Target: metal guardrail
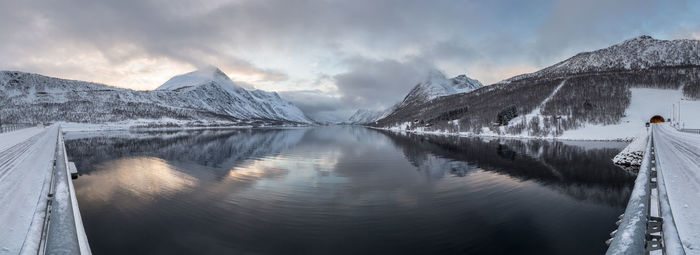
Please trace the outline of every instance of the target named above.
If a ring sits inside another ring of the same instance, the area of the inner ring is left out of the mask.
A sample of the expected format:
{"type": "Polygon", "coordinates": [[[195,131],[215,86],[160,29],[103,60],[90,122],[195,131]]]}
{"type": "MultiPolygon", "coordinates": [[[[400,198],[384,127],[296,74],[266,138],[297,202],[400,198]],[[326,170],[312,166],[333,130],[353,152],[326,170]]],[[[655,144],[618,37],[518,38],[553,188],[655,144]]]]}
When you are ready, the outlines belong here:
{"type": "Polygon", "coordinates": [[[91,253],[84,230],[72,182],[71,173],[68,167],[69,164],[62,131],[59,127],[56,135],[58,136],[50,186],[49,196],[50,198],[47,203],[46,213],[38,255],[47,254],[71,254],[90,255],[91,253]]]}
{"type": "Polygon", "coordinates": [[[611,233],[612,238],[607,241],[610,246],[605,254],[648,254],[652,251],[661,250],[662,254],[677,255],[685,255],[685,251],[677,231],[673,217],[663,176],[660,170],[661,165],[657,156],[655,138],[655,127],[652,127],[644,154],[642,163],[629,201],[625,212],[617,223],[620,227],[611,233]],[[651,199],[655,193],[658,201],[658,218],[651,215],[651,199]]]}
{"type": "Polygon", "coordinates": [[[700,129],[678,129],[679,131],[689,133],[695,133],[700,134],[700,129]]]}
{"type": "MultiPolygon", "coordinates": [[[[56,166],[56,157],[50,161],[52,161],[52,168],[50,176],[51,176],[49,184],[49,188],[47,196],[50,199],[46,199],[45,216],[42,224],[41,237],[39,244],[39,247],[37,251],[37,255],[46,254],[46,242],[50,225],[52,206],[54,200],[53,198],[55,194],[55,184],[56,180],[55,176],[56,166]]],[[[55,155],[59,154],[58,153],[58,143],[57,141],[56,150],[55,155]]]]}
{"type": "Polygon", "coordinates": [[[618,229],[613,232],[615,236],[611,239],[610,246],[605,254],[617,254],[646,254],[647,232],[647,224],[650,214],[651,169],[651,149],[653,136],[650,134],[643,158],[642,164],[636,178],[634,187],[622,219],[618,221],[619,225],[618,229]]]}
{"type": "Polygon", "coordinates": [[[10,123],[8,124],[0,124],[0,133],[10,132],[30,127],[34,127],[38,125],[37,124],[23,123],[10,123]]]}

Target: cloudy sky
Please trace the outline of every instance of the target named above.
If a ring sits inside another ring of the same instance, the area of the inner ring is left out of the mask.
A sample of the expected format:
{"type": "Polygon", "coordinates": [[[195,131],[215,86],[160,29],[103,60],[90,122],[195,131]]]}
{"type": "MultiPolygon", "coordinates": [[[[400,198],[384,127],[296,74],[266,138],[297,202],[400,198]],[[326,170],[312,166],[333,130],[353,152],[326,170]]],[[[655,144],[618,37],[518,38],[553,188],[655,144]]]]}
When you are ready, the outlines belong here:
{"type": "Polygon", "coordinates": [[[161,0],[0,0],[0,69],[33,72],[56,77],[91,81],[140,90],[154,89],[172,76],[188,72],[207,65],[217,66],[245,87],[276,91],[296,104],[310,116],[319,119],[337,119],[346,117],[358,108],[382,109],[400,100],[412,86],[424,79],[430,69],[438,69],[450,76],[464,74],[488,84],[550,65],[580,52],[602,48],[642,34],[661,39],[700,38],[700,1],[623,0],[509,1],[319,0],[211,0],[207,1],[161,0]]]}

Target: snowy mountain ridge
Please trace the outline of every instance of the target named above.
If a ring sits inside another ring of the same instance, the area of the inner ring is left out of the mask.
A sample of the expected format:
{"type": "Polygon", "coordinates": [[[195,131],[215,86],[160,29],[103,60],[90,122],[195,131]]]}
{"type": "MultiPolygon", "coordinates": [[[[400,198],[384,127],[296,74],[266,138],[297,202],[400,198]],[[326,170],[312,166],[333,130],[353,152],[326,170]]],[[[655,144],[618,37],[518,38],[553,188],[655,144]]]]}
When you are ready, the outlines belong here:
{"type": "Polygon", "coordinates": [[[246,90],[235,84],[226,74],[216,67],[211,66],[185,74],[175,76],[156,89],[158,91],[172,91],[185,94],[198,93],[203,97],[211,98],[224,97],[219,100],[215,100],[208,109],[213,111],[243,118],[280,119],[303,123],[311,123],[312,121],[306,117],[302,111],[290,102],[283,99],[275,92],[268,92],[260,90],[246,90]],[[226,91],[221,95],[217,95],[218,91],[226,91]]]}
{"type": "Polygon", "coordinates": [[[312,123],[301,110],[291,103],[279,97],[277,93],[258,90],[249,91],[237,86],[222,72],[214,67],[174,77],[154,91],[138,91],[111,87],[100,84],[55,78],[35,74],[11,71],[0,71],[0,98],[3,102],[2,114],[7,121],[24,122],[53,122],[57,121],[91,123],[121,122],[138,119],[154,120],[163,119],[172,119],[199,123],[206,122],[247,123],[256,122],[272,124],[277,123],[312,123]]]}
{"type": "Polygon", "coordinates": [[[213,66],[208,66],[189,73],[175,76],[171,78],[155,90],[176,90],[193,87],[211,82],[215,82],[222,85],[226,85],[234,89],[240,89],[225,73],[218,68],[213,66]]]}
{"type": "Polygon", "coordinates": [[[700,40],[685,39],[675,40],[660,40],[645,35],[626,40],[609,47],[589,52],[582,52],[570,58],[536,72],[520,75],[505,80],[498,83],[507,83],[535,77],[542,78],[554,78],[585,73],[610,71],[641,70],[654,67],[696,66],[700,66],[700,40]]]}
{"type": "MultiPolygon", "coordinates": [[[[571,139],[629,139],[635,136],[638,129],[656,115],[669,119],[669,105],[682,101],[684,117],[676,117],[678,125],[693,128],[700,127],[700,121],[692,117],[700,113],[700,40],[659,40],[646,36],[639,36],[599,50],[579,53],[556,64],[533,73],[520,75],[472,92],[449,95],[426,101],[427,96],[408,95],[400,107],[389,115],[370,124],[376,127],[394,130],[421,132],[459,133],[493,136],[520,137],[557,137],[571,139]]],[[[426,95],[418,85],[411,93],[426,95]]]]}
{"type": "Polygon", "coordinates": [[[484,86],[478,80],[472,79],[464,75],[460,75],[453,78],[449,79],[441,72],[437,70],[431,70],[426,80],[416,85],[407,95],[397,108],[412,104],[427,102],[440,97],[462,93],[467,93],[482,87],[484,86]]]}
{"type": "Polygon", "coordinates": [[[398,104],[394,104],[394,105],[384,110],[380,110],[358,109],[353,115],[348,118],[347,123],[352,124],[365,124],[374,122],[387,116],[393,112],[398,106],[398,104]]]}

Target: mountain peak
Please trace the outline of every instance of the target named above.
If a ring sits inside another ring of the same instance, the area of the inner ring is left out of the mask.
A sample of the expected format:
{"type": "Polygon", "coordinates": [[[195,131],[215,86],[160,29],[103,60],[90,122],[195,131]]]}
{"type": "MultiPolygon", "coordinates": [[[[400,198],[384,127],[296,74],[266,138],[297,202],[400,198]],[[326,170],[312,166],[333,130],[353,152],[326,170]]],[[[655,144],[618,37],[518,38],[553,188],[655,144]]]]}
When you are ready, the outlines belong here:
{"type": "Polygon", "coordinates": [[[426,81],[445,79],[446,79],[446,77],[444,73],[436,69],[432,69],[428,71],[428,73],[426,81]]]}
{"type": "Polygon", "coordinates": [[[484,86],[477,80],[472,79],[464,75],[460,75],[453,78],[449,79],[441,72],[437,70],[430,70],[428,74],[427,80],[415,86],[404,99],[401,105],[412,104],[419,101],[422,102],[426,102],[442,96],[446,96],[454,94],[469,92],[484,86]]]}
{"type": "Polygon", "coordinates": [[[214,83],[235,89],[239,88],[226,74],[217,67],[209,65],[185,74],[175,76],[156,89],[159,90],[176,90],[190,87],[194,87],[205,84],[214,83]]]}
{"type": "Polygon", "coordinates": [[[641,70],[659,67],[671,67],[700,66],[700,40],[685,39],[675,40],[659,40],[647,35],[642,35],[605,48],[589,52],[582,52],[570,58],[536,72],[515,76],[500,83],[505,83],[530,78],[553,78],[585,73],[631,70],[641,70]]]}
{"type": "Polygon", "coordinates": [[[634,45],[649,43],[652,43],[656,41],[661,41],[654,38],[648,35],[642,35],[636,37],[625,40],[622,42],[612,46],[611,47],[619,46],[626,47],[624,46],[631,47],[635,47],[634,45]]]}
{"type": "Polygon", "coordinates": [[[228,79],[230,78],[221,70],[217,67],[212,65],[207,65],[196,70],[195,72],[202,74],[207,74],[212,76],[210,77],[218,77],[222,78],[224,77],[228,79]]]}
{"type": "Polygon", "coordinates": [[[655,39],[651,36],[647,35],[640,35],[642,36],[635,37],[631,39],[626,40],[628,41],[637,40],[651,40],[655,39]]]}

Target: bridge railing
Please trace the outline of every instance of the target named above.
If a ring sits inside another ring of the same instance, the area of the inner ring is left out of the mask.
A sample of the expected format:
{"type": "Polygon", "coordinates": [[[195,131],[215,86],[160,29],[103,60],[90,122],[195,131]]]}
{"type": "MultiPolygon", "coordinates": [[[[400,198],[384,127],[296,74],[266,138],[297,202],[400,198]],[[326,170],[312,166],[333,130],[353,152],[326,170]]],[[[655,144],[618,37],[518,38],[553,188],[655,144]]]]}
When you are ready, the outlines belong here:
{"type": "Polygon", "coordinates": [[[700,134],[700,129],[679,129],[679,131],[689,133],[693,133],[700,134]]]}
{"type": "Polygon", "coordinates": [[[90,255],[91,252],[84,229],[74,188],[72,183],[71,174],[68,167],[69,164],[62,131],[59,127],[57,134],[58,138],[55,159],[55,166],[52,179],[56,183],[52,185],[54,190],[51,204],[47,213],[48,222],[47,228],[44,229],[45,234],[41,235],[45,238],[38,254],[67,254],[90,255]]]}
{"type": "Polygon", "coordinates": [[[635,184],[625,211],[618,228],[606,253],[607,254],[646,254],[646,244],[647,224],[650,213],[651,170],[651,149],[653,136],[650,134],[645,151],[640,169],[635,180],[635,184]]]}
{"type": "Polygon", "coordinates": [[[2,123],[4,124],[0,124],[0,133],[2,133],[14,131],[25,128],[33,127],[37,126],[37,124],[29,123],[6,123],[8,124],[2,123]]]}

